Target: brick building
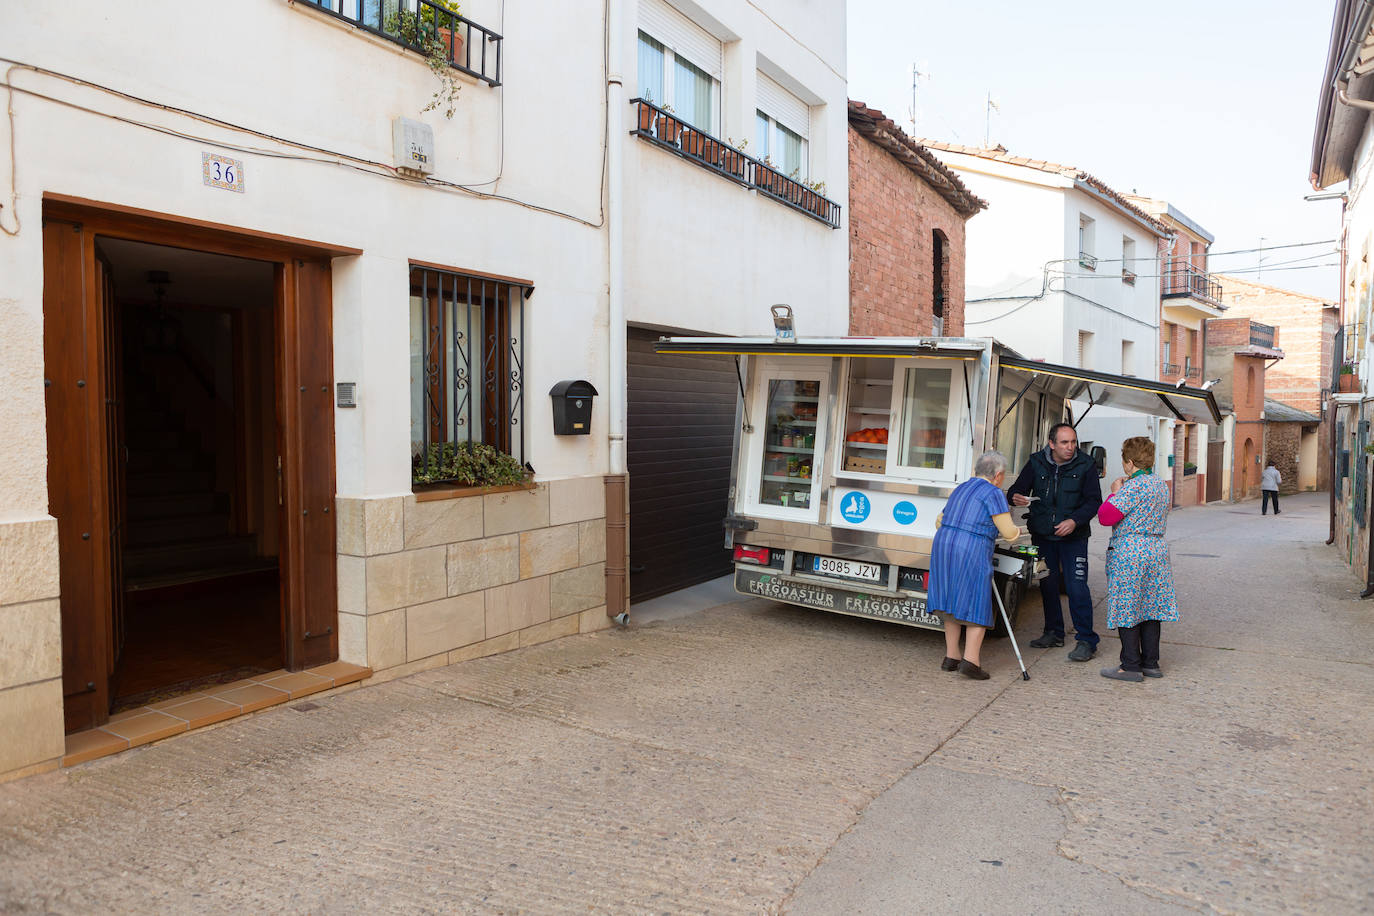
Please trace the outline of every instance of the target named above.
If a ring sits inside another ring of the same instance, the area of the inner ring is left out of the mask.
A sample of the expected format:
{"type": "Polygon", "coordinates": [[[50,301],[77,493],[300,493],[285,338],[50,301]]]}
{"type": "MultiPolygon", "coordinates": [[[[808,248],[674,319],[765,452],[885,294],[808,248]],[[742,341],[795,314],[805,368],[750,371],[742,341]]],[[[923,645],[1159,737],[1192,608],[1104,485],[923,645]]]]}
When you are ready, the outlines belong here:
{"type": "MultiPolygon", "coordinates": [[[[1281,328],[1283,337],[1285,358],[1266,372],[1265,396],[1309,417],[1315,416],[1319,425],[1304,435],[1297,450],[1303,455],[1300,473],[1292,478],[1293,486],[1303,490],[1326,490],[1330,485],[1331,457],[1331,433],[1328,406],[1333,368],[1333,344],[1340,322],[1339,303],[1230,276],[1219,276],[1229,317],[1247,317],[1281,328]]],[[[1286,484],[1290,478],[1280,465],[1286,484]]],[[[1275,412],[1266,409],[1266,419],[1275,412]]]]}
{"type": "Polygon", "coordinates": [[[1264,413],[1266,361],[1284,359],[1284,352],[1278,348],[1278,329],[1244,318],[1209,319],[1204,325],[1205,346],[1204,361],[1208,377],[1218,379],[1212,391],[1224,414],[1229,414],[1225,427],[1224,453],[1227,457],[1223,496],[1233,502],[1258,497],[1265,447],[1264,413]]]}
{"type": "Polygon", "coordinates": [[[964,329],[965,221],[986,206],[956,175],[879,111],[852,100],[849,105],[850,334],[864,336],[963,335],[964,329]]]}

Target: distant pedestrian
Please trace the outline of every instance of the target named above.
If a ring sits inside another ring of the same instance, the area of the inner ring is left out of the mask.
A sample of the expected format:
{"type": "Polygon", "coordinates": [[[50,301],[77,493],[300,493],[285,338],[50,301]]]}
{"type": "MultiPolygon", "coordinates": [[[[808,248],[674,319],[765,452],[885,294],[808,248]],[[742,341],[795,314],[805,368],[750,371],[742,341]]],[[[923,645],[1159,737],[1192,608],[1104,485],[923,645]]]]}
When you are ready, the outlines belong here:
{"type": "Polygon", "coordinates": [[[944,614],[946,653],[940,668],[945,671],[957,670],[969,678],[984,680],[990,676],[980,667],[980,650],[987,627],[993,623],[991,600],[993,552],[997,536],[1014,541],[1022,532],[1011,520],[1010,509],[1002,491],[1007,465],[1006,457],[995,451],[987,451],[975,461],[974,476],[954,489],[938,519],[932,547],[927,604],[930,610],[944,614]],[[961,633],[966,637],[962,655],[958,646],[961,633]]]}
{"type": "Polygon", "coordinates": [[[1102,501],[1097,465],[1088,454],[1079,450],[1076,432],[1070,424],[1060,422],[1051,428],[1046,449],[1032,455],[1008,492],[1012,504],[1019,507],[1030,506],[1026,519],[1032,539],[1049,571],[1040,584],[1044,615],[1044,633],[1028,645],[1039,648],[1064,646],[1065,625],[1059,596],[1062,584],[1067,594],[1077,643],[1067,656],[1071,661],[1086,661],[1094,657],[1100,637],[1094,632],[1092,596],[1087,581],[1087,541],[1091,534],[1090,524],[1102,501]]]}
{"type": "Polygon", "coordinates": [[[1267,510],[1271,499],[1275,515],[1280,514],[1278,492],[1282,479],[1279,471],[1271,460],[1263,471],[1261,477],[1262,507],[1262,515],[1267,515],[1267,510]]]}
{"type": "Polygon", "coordinates": [[[1160,621],[1177,621],[1179,616],[1167,546],[1163,539],[1172,496],[1166,482],[1151,473],[1154,462],[1154,444],[1148,437],[1132,437],[1122,443],[1123,468],[1128,476],[1113,481],[1111,493],[1098,510],[1099,522],[1113,527],[1105,564],[1108,582],[1107,627],[1117,629],[1121,644],[1119,667],[1102,669],[1101,674],[1107,678],[1138,682],[1147,677],[1163,677],[1160,662],[1160,621]]]}

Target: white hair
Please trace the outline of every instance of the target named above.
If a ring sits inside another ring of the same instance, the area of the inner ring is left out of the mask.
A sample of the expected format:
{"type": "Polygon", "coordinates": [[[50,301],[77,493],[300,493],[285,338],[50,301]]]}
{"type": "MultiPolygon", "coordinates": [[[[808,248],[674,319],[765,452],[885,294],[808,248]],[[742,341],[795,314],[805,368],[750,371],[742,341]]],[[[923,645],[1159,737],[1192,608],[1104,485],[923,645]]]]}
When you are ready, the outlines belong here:
{"type": "Polygon", "coordinates": [[[1004,473],[1008,466],[1008,461],[1003,454],[995,450],[989,450],[980,455],[974,464],[974,475],[990,479],[994,479],[998,473],[1004,473]]]}

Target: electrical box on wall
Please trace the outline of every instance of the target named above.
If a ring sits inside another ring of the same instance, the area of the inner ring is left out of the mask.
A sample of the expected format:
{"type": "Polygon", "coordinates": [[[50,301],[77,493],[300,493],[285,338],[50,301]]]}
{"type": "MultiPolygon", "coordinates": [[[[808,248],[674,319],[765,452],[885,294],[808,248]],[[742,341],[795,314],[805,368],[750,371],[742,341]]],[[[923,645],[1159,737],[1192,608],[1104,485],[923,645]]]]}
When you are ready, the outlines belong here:
{"type": "Polygon", "coordinates": [[[393,150],[394,164],[401,173],[408,177],[421,177],[434,173],[434,139],[432,127],[426,123],[402,117],[393,119],[393,150]]]}

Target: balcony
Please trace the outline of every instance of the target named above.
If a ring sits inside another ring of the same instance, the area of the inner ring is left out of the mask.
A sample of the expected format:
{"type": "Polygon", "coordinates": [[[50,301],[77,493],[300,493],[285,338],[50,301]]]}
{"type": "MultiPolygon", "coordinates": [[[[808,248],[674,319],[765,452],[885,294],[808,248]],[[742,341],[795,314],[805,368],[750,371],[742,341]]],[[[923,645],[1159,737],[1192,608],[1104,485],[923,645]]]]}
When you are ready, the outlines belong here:
{"type": "Polygon", "coordinates": [[[1199,368],[1189,368],[1185,369],[1185,378],[1189,380],[1199,380],[1201,373],[1199,368]]]}
{"type": "Polygon", "coordinates": [[[630,101],[636,108],[636,120],[632,134],[740,185],[750,188],[833,228],[839,227],[840,206],[822,195],[816,188],[789,176],[677,118],[674,114],[640,97],[630,101]]]}
{"type": "Polygon", "coordinates": [[[1249,345],[1273,349],[1274,345],[1275,327],[1262,324],[1251,321],[1249,325],[1249,345]]]}
{"type": "Polygon", "coordinates": [[[1165,298],[1178,297],[1193,297],[1214,306],[1220,306],[1223,292],[1222,285],[1209,274],[1190,264],[1174,265],[1164,275],[1161,295],[1165,298]]]}
{"type": "Polygon", "coordinates": [[[427,0],[301,0],[302,4],[319,10],[356,28],[414,51],[423,57],[445,62],[450,67],[495,87],[501,85],[502,36],[452,11],[441,3],[427,0]]]}
{"type": "Polygon", "coordinates": [[[1161,370],[1162,380],[1168,380],[1172,377],[1179,375],[1181,368],[1179,364],[1171,363],[1164,363],[1161,370]]]}

